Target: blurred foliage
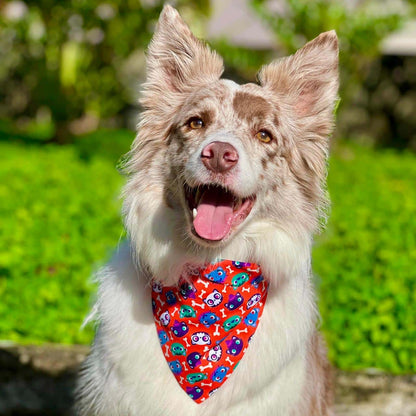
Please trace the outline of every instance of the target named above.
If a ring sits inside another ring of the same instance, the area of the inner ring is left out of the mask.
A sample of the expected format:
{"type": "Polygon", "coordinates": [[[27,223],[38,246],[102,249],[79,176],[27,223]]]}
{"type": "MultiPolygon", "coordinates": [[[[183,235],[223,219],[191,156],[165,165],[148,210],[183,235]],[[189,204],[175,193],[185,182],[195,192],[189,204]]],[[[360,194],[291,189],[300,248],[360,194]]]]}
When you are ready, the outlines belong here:
{"type": "MultiPolygon", "coordinates": [[[[78,134],[104,126],[125,126],[132,117],[138,94],[139,84],[144,75],[144,51],[150,39],[163,4],[163,0],[67,0],[58,2],[50,0],[8,0],[0,3],[0,119],[8,118],[14,120],[23,132],[42,131],[40,138],[49,139],[54,137],[61,143],[68,141],[69,133],[78,134]]],[[[343,118],[343,109],[354,108],[356,98],[364,95],[362,84],[367,79],[369,63],[379,52],[380,41],[388,34],[399,27],[416,9],[415,0],[387,1],[369,0],[357,1],[354,6],[347,1],[325,0],[290,0],[270,2],[266,0],[248,0],[252,7],[274,34],[279,55],[288,55],[324,30],[336,29],[341,41],[341,81],[340,131],[349,133],[355,114],[343,118]]],[[[275,51],[256,51],[230,45],[226,40],[212,42],[213,46],[224,56],[228,69],[225,75],[241,81],[253,79],[260,66],[275,57],[275,51]]],[[[210,13],[210,0],[176,0],[175,5],[197,34],[203,36],[204,20],[210,13]]],[[[375,136],[386,136],[385,129],[379,134],[375,125],[375,136]]]]}
{"type": "Polygon", "coordinates": [[[337,367],[347,370],[366,368],[378,368],[396,373],[416,371],[416,276],[414,267],[416,260],[416,156],[406,152],[401,154],[386,150],[377,152],[349,145],[335,149],[330,162],[329,187],[332,202],[332,211],[327,229],[319,239],[313,258],[314,271],[319,278],[320,307],[323,319],[323,326],[330,348],[330,357],[337,367]]]}
{"type": "MultiPolygon", "coordinates": [[[[91,327],[81,332],[79,328],[89,308],[93,285],[86,283],[91,272],[104,262],[123,235],[117,198],[122,179],[114,169],[119,156],[128,150],[133,134],[127,131],[105,130],[81,137],[68,146],[42,145],[32,138],[0,136],[0,311],[0,338],[26,343],[33,342],[89,343],[92,336],[91,327]]],[[[348,370],[375,367],[397,373],[416,372],[416,282],[414,269],[416,250],[416,156],[405,152],[400,155],[392,151],[379,151],[343,144],[335,148],[330,163],[329,186],[333,207],[327,231],[319,237],[314,253],[314,270],[318,278],[323,328],[329,344],[331,360],[339,367],[348,370]]]]}
{"type": "Polygon", "coordinates": [[[267,0],[250,0],[253,8],[267,25],[272,29],[281,55],[292,54],[309,40],[328,30],[335,29],[340,41],[340,71],[341,79],[340,90],[341,102],[340,111],[359,92],[361,86],[367,75],[369,64],[380,52],[379,47],[382,40],[389,34],[400,27],[406,18],[405,12],[407,11],[400,2],[384,2],[384,8],[380,7],[380,1],[376,0],[360,1],[354,7],[346,1],[322,0],[285,0],[280,9],[275,11],[271,11],[267,0]]]}
{"type": "MultiPolygon", "coordinates": [[[[163,1],[141,0],[67,0],[58,2],[50,0],[3,1],[0,8],[0,118],[24,116],[56,127],[58,136],[65,134],[66,122],[79,119],[94,128],[98,120],[117,116],[125,110],[127,105],[136,102],[139,79],[144,70],[144,51],[152,35],[155,24],[163,5],[163,1]]],[[[178,0],[176,6],[187,18],[208,13],[208,0],[178,0]]],[[[81,125],[80,130],[87,128],[81,125]]]]}

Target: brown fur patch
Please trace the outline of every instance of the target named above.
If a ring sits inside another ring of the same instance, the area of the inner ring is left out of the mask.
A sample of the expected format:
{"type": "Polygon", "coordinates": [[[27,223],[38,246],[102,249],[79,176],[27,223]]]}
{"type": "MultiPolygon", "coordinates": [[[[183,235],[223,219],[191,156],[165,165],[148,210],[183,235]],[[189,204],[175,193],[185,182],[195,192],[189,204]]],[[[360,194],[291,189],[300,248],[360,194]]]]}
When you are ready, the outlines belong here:
{"type": "Polygon", "coordinates": [[[205,126],[206,126],[213,122],[215,115],[214,111],[210,110],[204,110],[200,112],[200,115],[203,121],[205,126]]]}
{"type": "Polygon", "coordinates": [[[271,105],[263,98],[259,96],[244,92],[239,91],[235,94],[233,102],[233,106],[234,110],[239,118],[249,121],[259,117],[263,118],[272,111],[271,105]]]}

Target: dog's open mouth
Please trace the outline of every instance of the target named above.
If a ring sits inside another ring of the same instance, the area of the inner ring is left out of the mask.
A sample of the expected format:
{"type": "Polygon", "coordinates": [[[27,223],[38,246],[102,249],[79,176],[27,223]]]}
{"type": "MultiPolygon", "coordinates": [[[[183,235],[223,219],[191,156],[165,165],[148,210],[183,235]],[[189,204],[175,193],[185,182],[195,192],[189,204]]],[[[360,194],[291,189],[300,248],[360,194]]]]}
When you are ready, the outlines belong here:
{"type": "Polygon", "coordinates": [[[193,188],[185,185],[185,194],[191,214],[193,225],[193,230],[197,236],[203,239],[211,241],[218,241],[223,239],[237,226],[244,221],[249,214],[255,201],[255,197],[240,198],[225,188],[218,185],[203,185],[193,188]]]}

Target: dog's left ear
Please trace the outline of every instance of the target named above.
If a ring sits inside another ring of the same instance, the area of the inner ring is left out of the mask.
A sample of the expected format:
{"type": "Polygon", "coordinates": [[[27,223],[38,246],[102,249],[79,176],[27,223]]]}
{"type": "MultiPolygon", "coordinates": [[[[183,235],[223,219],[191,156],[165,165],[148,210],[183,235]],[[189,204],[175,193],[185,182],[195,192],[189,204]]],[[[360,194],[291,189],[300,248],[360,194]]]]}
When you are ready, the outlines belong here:
{"type": "Polygon", "coordinates": [[[223,60],[206,45],[194,36],[177,11],[172,7],[167,5],[163,9],[159,19],[156,31],[149,46],[147,57],[147,78],[144,88],[142,103],[145,108],[160,107],[161,102],[169,105],[169,100],[175,96],[175,104],[178,105],[178,94],[187,93],[200,86],[205,85],[219,79],[223,71],[223,60]]]}
{"type": "Polygon", "coordinates": [[[287,101],[296,117],[313,117],[323,113],[332,117],[333,106],[337,97],[338,85],[338,41],[334,30],[323,33],[300,49],[293,55],[276,61],[262,68],[258,75],[259,82],[263,86],[271,89],[287,101]]]}

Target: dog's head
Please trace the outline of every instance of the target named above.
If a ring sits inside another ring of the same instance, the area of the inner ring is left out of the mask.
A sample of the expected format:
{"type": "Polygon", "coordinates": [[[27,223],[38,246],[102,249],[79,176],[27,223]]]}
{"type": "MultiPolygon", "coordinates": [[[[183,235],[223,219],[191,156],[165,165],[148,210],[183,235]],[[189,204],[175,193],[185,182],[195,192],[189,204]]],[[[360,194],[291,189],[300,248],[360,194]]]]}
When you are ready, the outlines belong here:
{"type": "Polygon", "coordinates": [[[306,246],[318,224],[319,213],[325,203],[324,186],[328,141],[333,125],[333,107],[337,95],[338,77],[338,46],[335,31],[323,33],[292,56],[278,60],[262,68],[258,74],[259,84],[238,85],[230,80],[220,79],[223,69],[222,59],[194,36],[175,10],[165,5],[147,55],[147,77],[141,101],[143,108],[138,134],[131,151],[127,169],[131,177],[126,187],[124,209],[126,225],[140,257],[160,279],[173,273],[187,262],[208,260],[216,255],[233,256],[235,260],[259,261],[255,254],[261,244],[266,251],[269,240],[305,241],[306,246]]]}

